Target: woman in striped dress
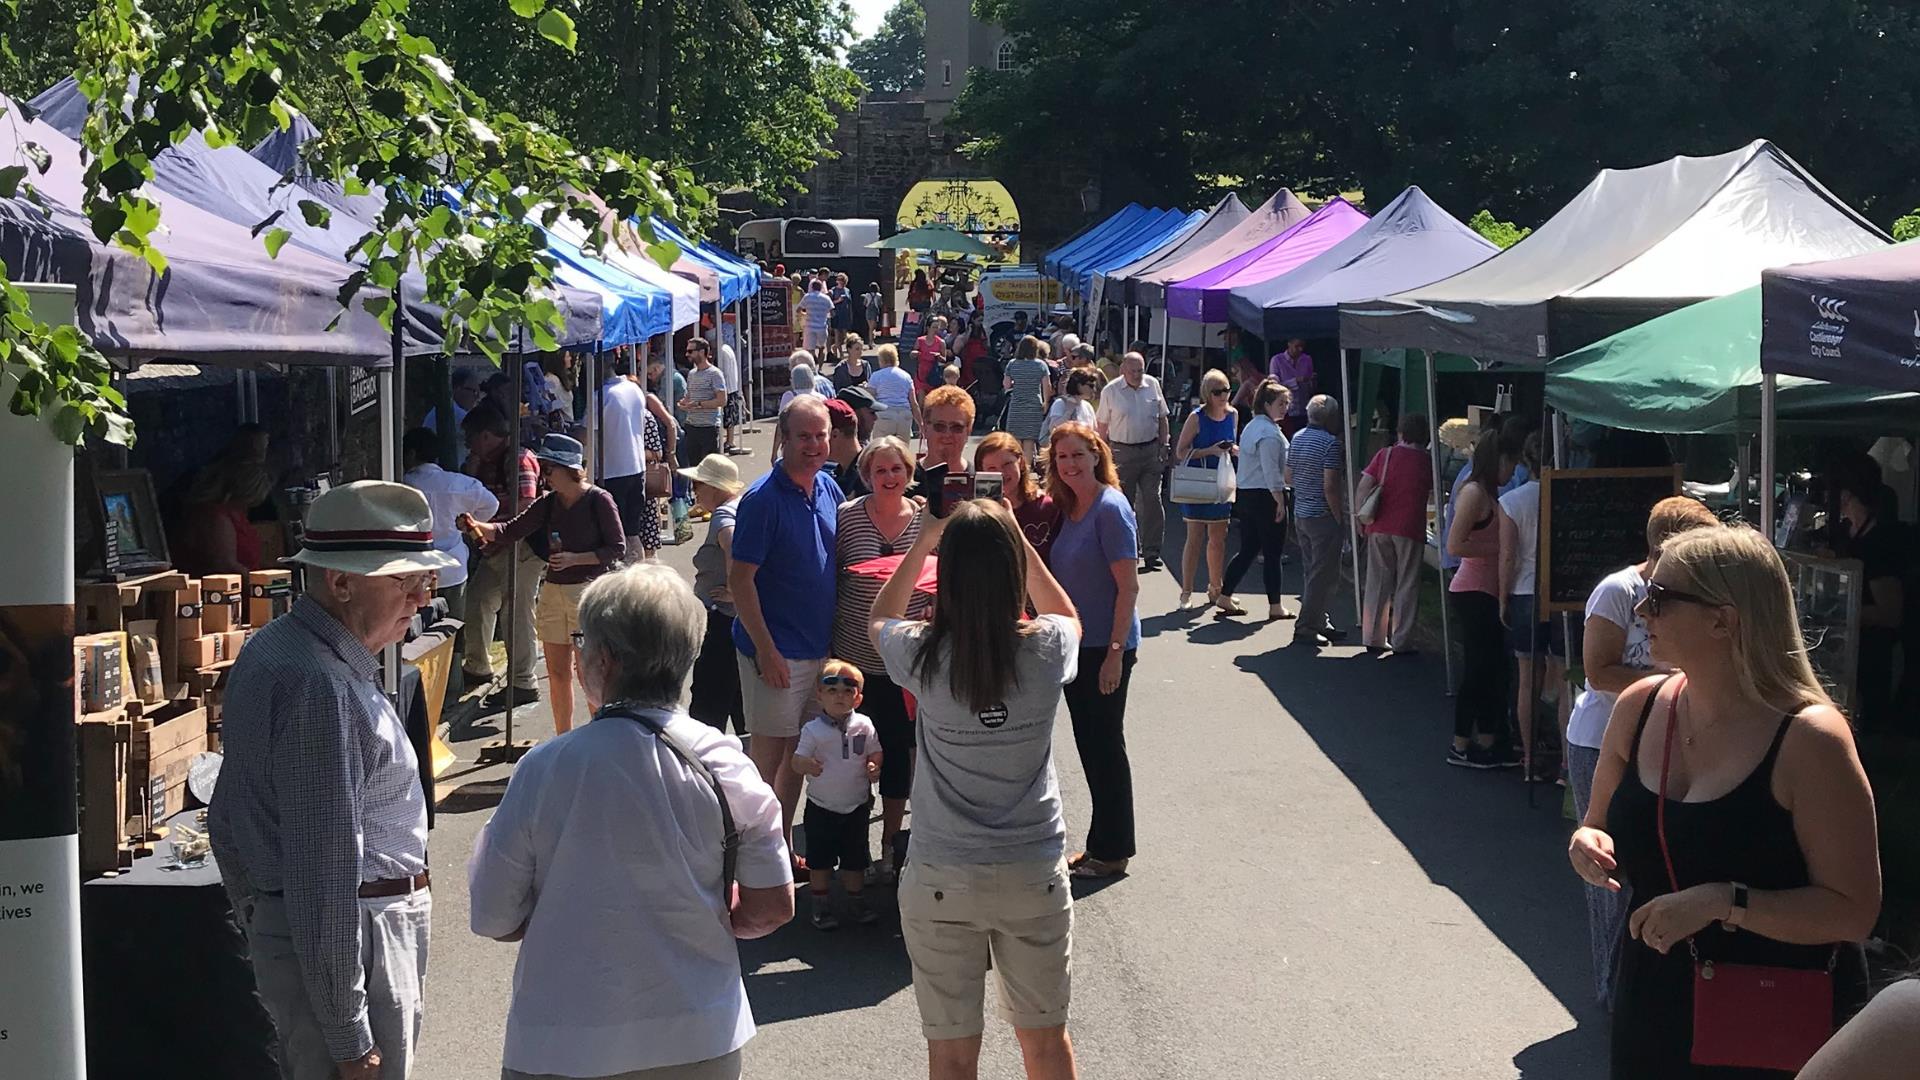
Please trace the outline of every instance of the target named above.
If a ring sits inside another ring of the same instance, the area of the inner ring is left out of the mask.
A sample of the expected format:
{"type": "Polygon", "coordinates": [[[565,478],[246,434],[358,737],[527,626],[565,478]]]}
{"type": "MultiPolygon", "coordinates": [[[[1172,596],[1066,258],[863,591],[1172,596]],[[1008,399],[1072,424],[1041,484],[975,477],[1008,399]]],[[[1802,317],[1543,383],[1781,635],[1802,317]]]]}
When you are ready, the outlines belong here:
{"type": "MultiPolygon", "coordinates": [[[[836,539],[837,593],[833,640],[833,657],[853,663],[865,675],[863,710],[873,721],[884,753],[879,781],[883,821],[882,858],[873,864],[872,876],[877,883],[890,882],[898,868],[894,845],[906,812],[914,765],[915,729],[900,687],[892,681],[870,638],[871,609],[886,579],[850,572],[850,567],[877,558],[905,554],[919,534],[924,511],[918,502],[905,497],[915,472],[912,451],[903,440],[884,435],[868,445],[857,460],[858,472],[873,492],[839,506],[836,539]]],[[[908,618],[925,618],[932,598],[916,593],[908,618]]]]}
{"type": "Polygon", "coordinates": [[[1051,370],[1047,362],[1047,346],[1036,337],[1029,336],[1020,341],[1015,358],[1005,368],[1004,389],[1010,394],[1005,429],[1021,442],[1023,452],[1032,461],[1052,391],[1051,370]]]}

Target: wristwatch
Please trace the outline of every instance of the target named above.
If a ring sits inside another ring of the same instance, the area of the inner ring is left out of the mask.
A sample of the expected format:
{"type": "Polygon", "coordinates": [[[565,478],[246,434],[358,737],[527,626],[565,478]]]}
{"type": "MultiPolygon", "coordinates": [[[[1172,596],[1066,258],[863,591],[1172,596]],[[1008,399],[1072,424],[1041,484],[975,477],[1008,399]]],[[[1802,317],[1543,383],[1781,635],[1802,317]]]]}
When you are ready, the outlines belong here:
{"type": "Polygon", "coordinates": [[[1125,647],[1124,642],[1109,642],[1109,652],[1119,652],[1123,651],[1125,647]]]}
{"type": "Polygon", "coordinates": [[[1749,902],[1749,889],[1744,883],[1732,882],[1732,898],[1728,916],[1722,920],[1722,929],[1728,932],[1733,932],[1741,926],[1747,913],[1749,902]]]}

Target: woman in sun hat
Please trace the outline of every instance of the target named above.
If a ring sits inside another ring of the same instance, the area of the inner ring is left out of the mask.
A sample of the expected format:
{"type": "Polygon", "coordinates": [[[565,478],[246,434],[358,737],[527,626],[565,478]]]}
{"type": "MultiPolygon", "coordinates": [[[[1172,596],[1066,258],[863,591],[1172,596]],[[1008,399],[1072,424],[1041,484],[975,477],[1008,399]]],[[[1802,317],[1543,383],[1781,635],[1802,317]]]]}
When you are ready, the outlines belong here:
{"type": "Polygon", "coordinates": [[[732,627],[736,614],[728,581],[738,500],[747,485],[731,458],[715,453],[702,459],[695,467],[677,470],[679,475],[692,483],[696,506],[710,515],[707,537],[693,557],[695,595],[706,609],[706,627],[702,647],[693,667],[689,714],[725,732],[730,718],[736,734],[746,734],[745,719],[732,627]]]}
{"type": "Polygon", "coordinates": [[[544,554],[547,565],[536,606],[535,625],[548,667],[554,724],[558,735],[571,730],[579,596],[589,583],[617,565],[626,555],[625,533],[612,494],[588,482],[581,443],[565,435],[547,434],[533,450],[550,489],[512,520],[502,523],[480,523],[466,517],[460,526],[480,541],[482,554],[500,544],[527,540],[537,553],[544,554]]]}

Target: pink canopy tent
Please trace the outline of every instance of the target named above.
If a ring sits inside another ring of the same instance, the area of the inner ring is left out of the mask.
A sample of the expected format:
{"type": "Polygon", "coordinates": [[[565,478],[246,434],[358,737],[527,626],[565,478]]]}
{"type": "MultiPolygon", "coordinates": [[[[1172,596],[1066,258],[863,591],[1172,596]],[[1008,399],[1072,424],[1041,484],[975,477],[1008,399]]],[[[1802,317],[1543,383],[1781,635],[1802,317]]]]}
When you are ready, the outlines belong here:
{"type": "Polygon", "coordinates": [[[1264,244],[1309,217],[1311,213],[1290,190],[1282,188],[1228,231],[1190,252],[1184,252],[1173,262],[1157,266],[1135,278],[1131,302],[1153,308],[1163,308],[1166,302],[1165,293],[1168,286],[1202,273],[1264,244]]]}
{"type": "Polygon", "coordinates": [[[1228,317],[1232,289],[1266,281],[1295,269],[1334,246],[1366,224],[1369,216],[1338,196],[1304,219],[1275,237],[1208,270],[1168,286],[1166,303],[1169,316],[1205,323],[1224,322],[1228,317]]]}

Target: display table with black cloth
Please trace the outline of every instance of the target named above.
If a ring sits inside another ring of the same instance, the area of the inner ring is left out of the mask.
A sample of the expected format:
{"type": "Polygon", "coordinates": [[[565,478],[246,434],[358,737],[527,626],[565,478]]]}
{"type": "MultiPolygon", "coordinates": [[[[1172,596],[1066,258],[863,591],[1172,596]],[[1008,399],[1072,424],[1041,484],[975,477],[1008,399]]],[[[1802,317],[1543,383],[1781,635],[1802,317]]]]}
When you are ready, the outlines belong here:
{"type": "MultiPolygon", "coordinates": [[[[171,845],[161,840],[154,855],[136,859],[130,870],[87,882],[80,893],[88,1074],[93,1077],[197,1080],[269,1078],[279,1076],[276,1033],[257,993],[244,939],[232,913],[216,862],[211,856],[193,867],[171,869],[171,845]]],[[[399,701],[409,740],[420,760],[430,826],[432,815],[434,717],[418,665],[402,662],[399,701]]],[[[459,628],[459,623],[444,619],[414,643],[430,649],[459,628]]],[[[196,808],[171,819],[198,829],[196,808]]]]}
{"type": "MultiPolygon", "coordinates": [[[[95,1078],[277,1077],[276,1035],[257,993],[244,939],[235,921],[214,859],[191,868],[171,869],[170,845],[161,841],[155,855],[136,859],[130,871],[87,882],[80,892],[88,1074],[95,1078]]],[[[192,826],[199,811],[187,811],[173,820],[192,826]]]]}

